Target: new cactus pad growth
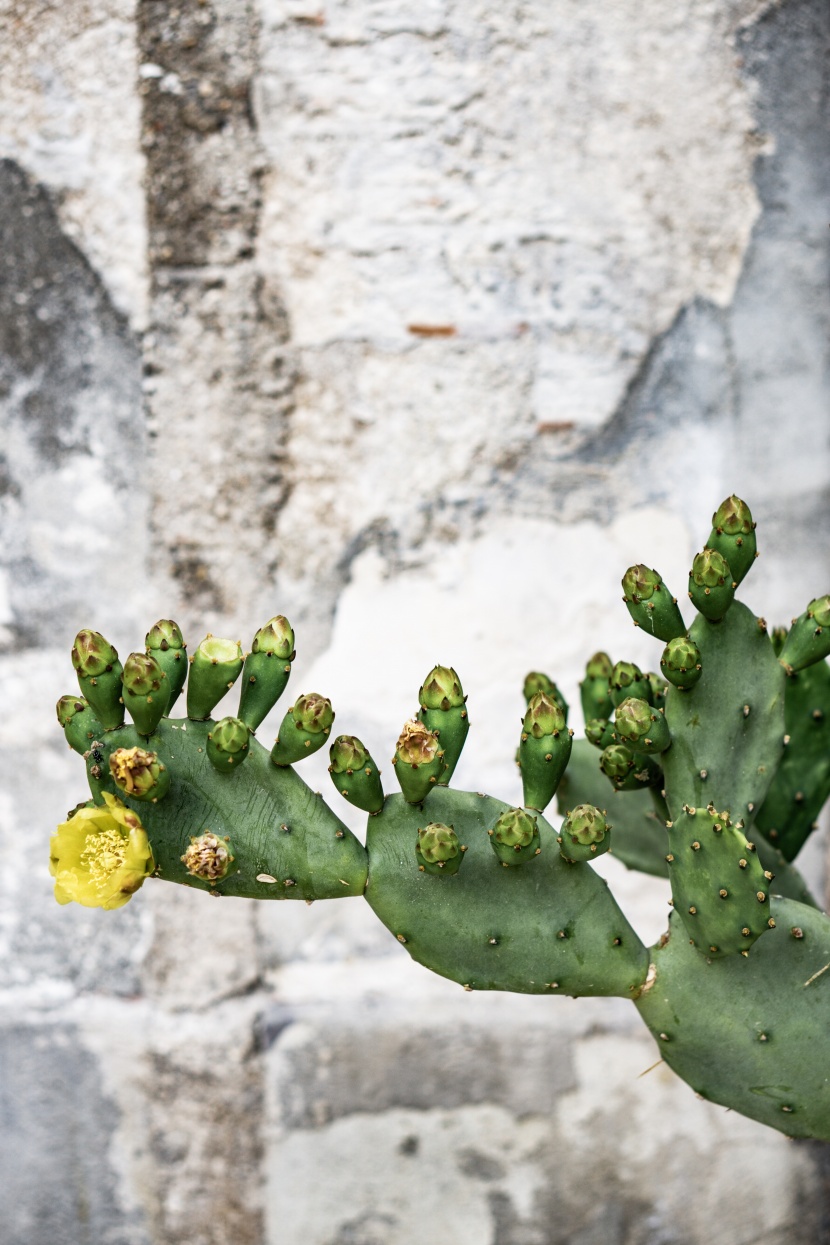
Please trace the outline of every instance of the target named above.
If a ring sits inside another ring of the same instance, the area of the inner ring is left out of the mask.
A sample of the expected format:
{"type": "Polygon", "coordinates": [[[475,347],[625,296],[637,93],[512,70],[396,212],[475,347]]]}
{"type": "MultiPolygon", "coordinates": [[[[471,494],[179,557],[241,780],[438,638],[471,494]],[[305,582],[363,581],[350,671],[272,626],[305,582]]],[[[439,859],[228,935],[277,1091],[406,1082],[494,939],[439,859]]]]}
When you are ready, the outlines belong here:
{"type": "Polygon", "coordinates": [[[330,700],[316,693],[298,696],[284,716],[271,755],[253,735],[285,688],[294,654],[294,630],[277,614],[257,632],[247,658],[235,642],[207,637],[188,662],[177,624],[163,619],[147,633],[147,654],[131,654],[122,673],[115,650],[96,631],[80,631],[71,654],[82,692],[59,699],[57,714],[69,745],[84,757],[92,800],[80,805],[52,837],[51,865],[57,900],[107,908],[121,907],[150,875],[223,896],[309,900],[360,895],[417,962],[471,990],[624,997],[633,1000],[668,1064],[700,1094],[794,1136],[830,1137],[830,1098],[823,1051],[830,1022],[830,927],[793,863],[830,791],[830,597],[816,597],[787,633],[774,633],[733,595],[756,557],[755,525],[746,503],[733,495],[717,509],[706,545],[691,567],[688,593],[698,612],[688,629],[658,573],[638,562],[622,577],[627,609],[640,628],[656,639],[662,678],[600,651],[591,656],[580,690],[587,739],[572,741],[565,699],[551,676],[534,670],[525,680],[519,763],[523,800],[512,805],[449,785],[469,728],[466,697],[454,668],[435,665],[420,685],[417,716],[405,723],[392,759],[401,794],[384,794],[376,763],[356,735],[340,735],[329,743],[329,774],[339,795],[368,814],[365,848],[293,767],[329,741],[334,715],[330,700]],[[670,879],[673,908],[667,934],[647,950],[591,863],[609,850],[627,866],[670,879]],[[210,716],[242,672],[238,710],[216,722],[210,716]],[[170,717],[188,665],[187,718],[170,717]],[[542,813],[557,795],[562,819],[558,833],[542,813]]]}

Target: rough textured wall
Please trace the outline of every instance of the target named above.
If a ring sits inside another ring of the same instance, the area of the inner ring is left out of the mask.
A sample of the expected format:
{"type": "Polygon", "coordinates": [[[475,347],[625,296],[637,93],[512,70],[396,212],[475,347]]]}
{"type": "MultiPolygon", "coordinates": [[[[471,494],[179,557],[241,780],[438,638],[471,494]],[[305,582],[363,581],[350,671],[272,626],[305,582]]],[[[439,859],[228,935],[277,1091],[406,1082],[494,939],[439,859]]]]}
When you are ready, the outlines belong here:
{"type": "MultiPolygon", "coordinates": [[[[277,609],[300,629],[294,686],[332,694],[342,725],[386,757],[423,674],[436,659],[456,662],[469,692],[474,728],[458,781],[513,799],[518,683],[530,664],[552,669],[574,701],[580,662],[598,644],[652,664],[654,651],[628,629],[618,597],[620,571],[642,557],[679,586],[715,503],[737,487],[761,518],[762,561],[746,596],[772,619],[791,615],[827,583],[829,14],[820,0],[730,4],[466,3],[73,0],[58,7],[29,1],[0,6],[0,223],[4,280],[0,285],[0,674],[7,709],[0,724],[0,1161],[4,1235],[11,1245],[415,1245],[694,1245],[720,1234],[743,1245],[810,1245],[825,1238],[821,1154],[699,1101],[655,1060],[653,1044],[623,1003],[471,996],[417,968],[360,903],[253,906],[150,884],[120,913],[57,909],[44,868],[46,834],[80,794],[81,772],[54,727],[53,701],[72,684],[67,648],[78,625],[99,625],[126,654],[160,613],[179,617],[193,642],[208,628],[248,636],[277,609]]],[[[667,889],[607,863],[609,879],[644,937],[663,929],[667,889]]],[[[313,786],[329,783],[321,757],[305,763],[313,786]]],[[[807,863],[821,886],[821,845],[807,863]]]]}

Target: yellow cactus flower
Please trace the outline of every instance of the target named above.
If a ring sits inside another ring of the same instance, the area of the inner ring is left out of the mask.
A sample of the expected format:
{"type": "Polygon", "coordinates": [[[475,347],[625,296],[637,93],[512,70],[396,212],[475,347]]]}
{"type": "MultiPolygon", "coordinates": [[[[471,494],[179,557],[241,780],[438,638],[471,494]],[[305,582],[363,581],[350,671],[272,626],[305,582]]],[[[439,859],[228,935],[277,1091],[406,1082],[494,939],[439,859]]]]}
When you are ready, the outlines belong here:
{"type": "Polygon", "coordinates": [[[113,795],[104,792],[105,807],[83,807],[67,821],[58,826],[50,841],[50,872],[55,879],[55,898],[61,905],[74,901],[88,907],[99,907],[110,910],[123,906],[154,870],[155,864],[147,834],[136,814],[113,795]]]}

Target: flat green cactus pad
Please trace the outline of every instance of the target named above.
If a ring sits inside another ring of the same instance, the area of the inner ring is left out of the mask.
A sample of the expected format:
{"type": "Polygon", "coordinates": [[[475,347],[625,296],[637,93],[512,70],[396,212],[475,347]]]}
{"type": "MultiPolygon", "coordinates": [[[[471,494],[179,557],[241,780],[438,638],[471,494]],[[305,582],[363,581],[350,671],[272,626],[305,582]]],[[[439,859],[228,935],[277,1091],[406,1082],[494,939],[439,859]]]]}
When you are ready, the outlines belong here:
{"type": "Polygon", "coordinates": [[[656,1040],[664,1061],[702,1096],[793,1136],[811,1136],[830,1141],[830,1065],[826,1039],[830,1029],[830,920],[818,911],[790,900],[778,899],[771,903],[776,926],[757,941],[748,954],[709,960],[692,947],[682,923],[672,914],[667,942],[653,949],[648,983],[635,1004],[656,1040]]]}
{"type": "Polygon", "coordinates": [[[157,868],[155,875],[216,893],[267,899],[320,899],[362,894],[366,876],[366,855],[362,845],[325,803],[291,768],[275,768],[266,749],[251,736],[248,757],[238,773],[218,773],[207,759],[207,735],[215,723],[164,719],[150,739],[140,741],[130,726],[106,734],[106,749],[134,746],[138,741],[153,749],[171,773],[171,790],[159,804],[132,801],[120,791],[116,793],[137,812],[149,836],[157,868]],[[229,841],[234,860],[234,872],[213,884],[189,873],[181,859],[193,837],[207,832],[229,841]]]}
{"type": "Polygon", "coordinates": [[[508,806],[492,797],[439,787],[432,791],[422,807],[408,804],[398,794],[387,799],[382,812],[368,820],[369,880],[365,896],[378,917],[398,938],[417,962],[471,989],[493,989],[530,993],[633,996],[644,980],[649,955],[618,907],[604,880],[587,864],[568,864],[561,858],[554,829],[537,813],[541,853],[521,866],[504,868],[490,846],[488,832],[508,806]],[[435,876],[419,870],[414,848],[418,829],[436,820],[453,827],[466,851],[459,871],[454,876],[435,876]]]}
{"type": "Polygon", "coordinates": [[[665,778],[666,796],[672,819],[679,817],[683,806],[704,807],[712,801],[718,809],[727,809],[734,824],[742,819],[748,829],[764,799],[783,751],[785,674],[776,657],[769,636],[749,609],[735,600],[722,622],[711,622],[699,615],[689,633],[700,650],[703,673],[695,687],[668,697],[665,714],[672,736],[672,746],[661,758],[665,778]]]}

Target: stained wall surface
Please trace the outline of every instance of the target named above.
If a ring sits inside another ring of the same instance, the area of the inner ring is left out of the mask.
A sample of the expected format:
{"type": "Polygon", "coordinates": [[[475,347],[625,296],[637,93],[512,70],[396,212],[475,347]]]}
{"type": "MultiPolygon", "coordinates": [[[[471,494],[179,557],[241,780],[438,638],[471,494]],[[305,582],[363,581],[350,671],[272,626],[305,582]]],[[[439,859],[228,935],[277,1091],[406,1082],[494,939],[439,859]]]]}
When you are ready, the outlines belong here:
{"type": "MultiPolygon", "coordinates": [[[[717,502],[735,490],[758,517],[761,557],[744,596],[772,622],[790,618],[828,584],[830,13],[820,0],[639,1],[347,0],[9,0],[0,9],[0,677],[6,710],[0,719],[0,1213],[9,1245],[694,1245],[718,1237],[743,1245],[808,1245],[828,1238],[825,1154],[700,1100],[666,1068],[626,1002],[472,995],[416,966],[359,899],[313,906],[222,901],[152,881],[118,913],[56,906],[45,864],[48,833],[83,794],[83,773],[54,723],[54,700],[74,685],[67,651],[79,626],[99,627],[126,655],[159,615],[178,618],[193,646],[208,630],[244,638],[277,611],[292,618],[299,642],[291,686],[332,696],[339,725],[386,759],[429,667],[450,662],[462,673],[473,725],[457,784],[518,800],[513,761],[524,673],[549,669],[574,705],[584,659],[597,648],[653,666],[651,642],[632,630],[618,596],[621,571],[641,559],[681,587],[717,502]]],[[[604,872],[640,934],[652,941],[664,929],[668,885],[609,862],[604,872]]],[[[825,886],[822,834],[804,864],[814,886],[825,886]]],[[[302,770],[314,789],[330,789],[322,753],[302,770]]]]}

